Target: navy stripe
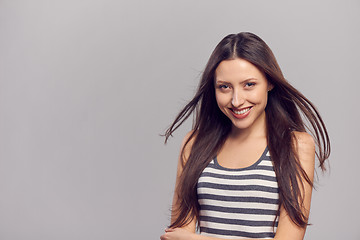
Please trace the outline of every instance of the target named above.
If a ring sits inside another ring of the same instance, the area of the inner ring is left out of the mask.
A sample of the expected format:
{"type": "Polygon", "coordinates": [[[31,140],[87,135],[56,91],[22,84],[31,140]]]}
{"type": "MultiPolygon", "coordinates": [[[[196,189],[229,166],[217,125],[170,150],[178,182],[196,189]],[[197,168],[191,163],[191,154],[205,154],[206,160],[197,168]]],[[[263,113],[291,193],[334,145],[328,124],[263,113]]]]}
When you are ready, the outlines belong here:
{"type": "Polygon", "coordinates": [[[264,186],[256,185],[229,185],[213,183],[203,182],[201,182],[197,184],[198,189],[199,188],[209,188],[226,190],[243,191],[251,191],[251,190],[267,192],[274,193],[278,193],[278,188],[264,186]]]}
{"type": "MultiPolygon", "coordinates": [[[[204,216],[200,216],[200,220],[203,221],[218,223],[229,224],[236,225],[249,226],[253,226],[272,227],[273,225],[273,221],[259,221],[249,220],[231,219],[227,219],[214,217],[204,216]]],[[[276,227],[278,226],[278,222],[277,221],[275,225],[276,227]]]]}
{"type": "Polygon", "coordinates": [[[276,177],[269,176],[257,174],[249,175],[224,175],[215,173],[207,172],[203,172],[201,175],[201,177],[212,177],[222,179],[242,180],[254,179],[259,180],[257,179],[264,180],[265,180],[273,182],[277,182],[277,181],[276,177]]]}
{"type": "Polygon", "coordinates": [[[237,202],[251,202],[262,203],[275,204],[279,204],[279,200],[277,199],[268,198],[260,197],[244,197],[228,196],[224,196],[209,194],[198,194],[198,199],[209,199],[222,201],[237,202]]]}
{"type": "Polygon", "coordinates": [[[253,233],[241,231],[228,230],[212,229],[211,228],[201,227],[201,232],[205,232],[208,233],[221,235],[228,236],[238,236],[250,238],[272,238],[276,235],[272,232],[267,232],[253,233]]]}
{"type": "Polygon", "coordinates": [[[207,205],[201,205],[200,208],[200,210],[209,210],[221,212],[230,213],[252,214],[257,215],[273,215],[275,216],[277,212],[276,210],[261,209],[243,208],[234,208],[217,206],[207,205]]]}
{"type": "Polygon", "coordinates": [[[228,169],[221,167],[218,166],[214,164],[209,164],[207,167],[207,168],[216,169],[224,171],[224,170],[227,171],[235,171],[252,170],[263,170],[274,171],[273,166],[265,166],[259,165],[248,167],[248,169],[228,169]]]}

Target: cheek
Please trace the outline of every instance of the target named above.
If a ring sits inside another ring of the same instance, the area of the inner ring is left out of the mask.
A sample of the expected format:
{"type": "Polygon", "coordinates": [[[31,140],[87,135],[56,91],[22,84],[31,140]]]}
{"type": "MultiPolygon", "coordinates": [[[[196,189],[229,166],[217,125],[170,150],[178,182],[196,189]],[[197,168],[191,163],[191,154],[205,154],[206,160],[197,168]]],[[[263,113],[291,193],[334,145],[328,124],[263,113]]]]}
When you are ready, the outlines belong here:
{"type": "Polygon", "coordinates": [[[267,100],[267,91],[260,91],[256,92],[252,92],[252,93],[248,95],[248,100],[251,102],[259,104],[264,104],[262,103],[266,104],[267,100]]]}
{"type": "Polygon", "coordinates": [[[225,94],[216,94],[216,98],[217,104],[221,110],[222,106],[223,107],[227,106],[229,103],[229,97],[225,94]]]}

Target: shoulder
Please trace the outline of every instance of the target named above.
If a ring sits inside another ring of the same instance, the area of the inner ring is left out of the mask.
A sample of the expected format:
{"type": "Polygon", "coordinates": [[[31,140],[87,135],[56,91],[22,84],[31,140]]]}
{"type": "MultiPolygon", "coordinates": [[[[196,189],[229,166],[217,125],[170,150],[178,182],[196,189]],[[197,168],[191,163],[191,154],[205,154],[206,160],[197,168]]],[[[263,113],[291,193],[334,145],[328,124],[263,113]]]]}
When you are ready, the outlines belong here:
{"type": "Polygon", "coordinates": [[[192,147],[193,144],[195,140],[196,136],[196,132],[193,130],[189,132],[185,135],[185,136],[182,142],[180,154],[181,155],[179,159],[181,160],[182,164],[185,164],[190,154],[192,147]]]}
{"type": "Polygon", "coordinates": [[[183,139],[182,144],[182,150],[185,146],[185,149],[188,149],[190,146],[190,150],[195,140],[196,136],[196,132],[193,130],[191,130],[191,131],[187,133],[183,139]]]}
{"type": "Polygon", "coordinates": [[[300,162],[303,167],[306,166],[313,168],[315,160],[315,142],[313,138],[310,134],[306,132],[301,132],[295,131],[291,134],[293,134],[293,144],[296,155],[297,155],[300,162]]]}
{"type": "Polygon", "coordinates": [[[310,151],[314,150],[315,152],[315,142],[313,138],[309,133],[305,132],[292,131],[293,137],[293,143],[297,151],[310,151]]]}

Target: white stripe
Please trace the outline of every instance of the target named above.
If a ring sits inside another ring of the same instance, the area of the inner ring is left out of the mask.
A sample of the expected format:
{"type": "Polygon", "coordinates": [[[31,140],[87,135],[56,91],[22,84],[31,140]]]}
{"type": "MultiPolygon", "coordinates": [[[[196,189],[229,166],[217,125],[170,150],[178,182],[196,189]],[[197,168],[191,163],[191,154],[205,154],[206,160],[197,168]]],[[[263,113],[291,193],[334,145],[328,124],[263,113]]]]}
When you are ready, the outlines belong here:
{"type": "Polygon", "coordinates": [[[239,197],[260,197],[273,199],[277,199],[279,198],[278,193],[265,192],[261,191],[250,190],[246,191],[223,190],[222,189],[202,188],[199,187],[197,190],[198,194],[209,194],[222,196],[239,197]]]}
{"type": "MultiPolygon", "coordinates": [[[[244,237],[233,236],[229,236],[214,234],[208,233],[202,232],[204,233],[200,233],[200,235],[212,237],[224,239],[248,239],[250,238],[244,237]]],[[[274,239],[270,237],[268,238],[262,238],[265,239],[274,239]]]]}
{"type": "Polygon", "coordinates": [[[263,215],[251,214],[235,213],[231,213],[221,212],[209,210],[200,210],[200,216],[214,217],[218,218],[229,219],[239,220],[254,221],[268,221],[273,222],[275,217],[274,215],[263,215]]]}
{"type": "Polygon", "coordinates": [[[272,161],[268,160],[264,160],[260,162],[258,166],[273,166],[273,165],[272,161]]]}
{"type": "Polygon", "coordinates": [[[214,229],[236,231],[243,231],[251,233],[255,233],[271,232],[273,231],[273,227],[271,226],[265,226],[267,227],[261,226],[246,226],[240,225],[226,224],[220,223],[208,222],[202,221],[200,224],[201,227],[205,227],[214,229]]]}
{"type": "Polygon", "coordinates": [[[278,204],[263,203],[255,202],[240,202],[222,201],[210,199],[199,199],[198,201],[200,205],[206,205],[217,206],[233,208],[239,208],[258,209],[273,210],[277,211],[278,209],[278,204]]]}
{"type": "Polygon", "coordinates": [[[212,168],[205,168],[203,172],[205,172],[217,174],[234,176],[238,176],[253,175],[257,174],[258,175],[270,176],[274,177],[276,176],[274,171],[269,170],[253,169],[249,169],[245,171],[231,171],[218,169],[212,168]]]}
{"type": "Polygon", "coordinates": [[[229,236],[214,234],[208,233],[202,232],[204,233],[200,233],[200,235],[212,237],[224,239],[248,239],[244,237],[229,236]]]}
{"type": "Polygon", "coordinates": [[[255,185],[262,186],[277,188],[278,186],[277,182],[270,181],[266,180],[258,179],[227,179],[217,178],[206,176],[204,176],[199,178],[198,183],[213,183],[226,185],[243,186],[255,185]]]}

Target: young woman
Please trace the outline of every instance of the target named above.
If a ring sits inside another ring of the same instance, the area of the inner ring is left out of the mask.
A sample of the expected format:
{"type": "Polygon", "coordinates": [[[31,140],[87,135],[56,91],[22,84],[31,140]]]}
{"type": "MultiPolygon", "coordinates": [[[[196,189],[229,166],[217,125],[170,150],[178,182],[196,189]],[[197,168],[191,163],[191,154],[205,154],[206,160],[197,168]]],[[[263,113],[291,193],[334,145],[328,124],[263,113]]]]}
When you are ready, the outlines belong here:
{"type": "Polygon", "coordinates": [[[329,138],[324,124],[318,112],[312,103],[286,81],[272,52],[265,42],[254,34],[245,32],[227,36],[219,43],[210,57],[202,76],[198,90],[193,99],[184,107],[166,133],[165,143],[175,130],[195,111],[195,117],[192,131],[185,137],[179,159],[176,184],[172,212],[171,225],[159,239],[164,240],[186,240],[197,239],[201,240],[232,239],[281,239],[292,240],[303,239],[308,220],[313,184],[315,161],[315,154],[319,160],[321,169],[325,171],[324,162],[329,156],[330,152],[329,138]],[[199,226],[200,234],[196,234],[196,226],[199,226]]]}

